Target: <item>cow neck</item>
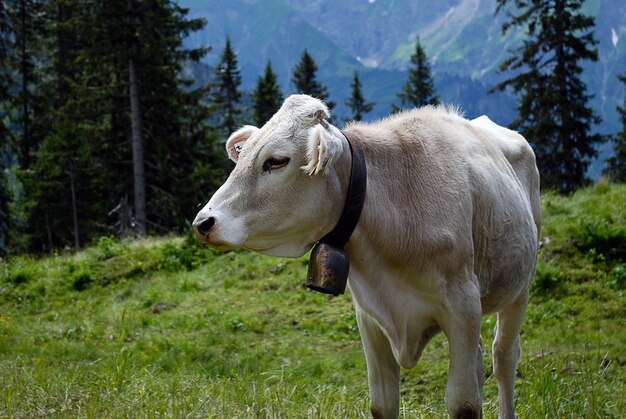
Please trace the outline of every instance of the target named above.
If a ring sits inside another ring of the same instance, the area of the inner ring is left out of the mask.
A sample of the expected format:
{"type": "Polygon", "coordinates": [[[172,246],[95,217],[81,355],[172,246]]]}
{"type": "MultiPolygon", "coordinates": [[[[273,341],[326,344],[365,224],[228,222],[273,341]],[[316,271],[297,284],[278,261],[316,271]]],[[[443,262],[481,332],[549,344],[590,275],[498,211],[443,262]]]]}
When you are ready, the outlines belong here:
{"type": "Polygon", "coordinates": [[[348,142],[351,154],[351,164],[350,175],[346,199],[343,210],[338,222],[332,231],[322,238],[320,242],[339,248],[343,248],[350,238],[358,223],[363,207],[365,199],[367,182],[367,171],[363,145],[359,138],[355,135],[347,132],[342,132],[348,142]]]}

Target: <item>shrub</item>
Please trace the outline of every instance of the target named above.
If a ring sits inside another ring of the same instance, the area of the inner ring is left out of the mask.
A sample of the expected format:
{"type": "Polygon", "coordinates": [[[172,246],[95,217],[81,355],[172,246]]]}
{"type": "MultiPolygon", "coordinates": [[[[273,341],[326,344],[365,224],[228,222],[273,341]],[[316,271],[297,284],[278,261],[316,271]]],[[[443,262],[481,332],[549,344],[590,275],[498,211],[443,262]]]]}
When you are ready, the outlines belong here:
{"type": "Polygon", "coordinates": [[[626,227],[606,219],[596,218],[584,219],[580,221],[580,235],[575,242],[577,247],[582,251],[588,252],[594,249],[596,254],[601,254],[607,262],[621,262],[625,261],[626,253],[626,227]]]}
{"type": "Polygon", "coordinates": [[[36,279],[40,276],[40,272],[38,268],[37,261],[26,258],[16,258],[8,265],[4,274],[6,282],[10,283],[14,285],[24,284],[36,279]]]}
{"type": "Polygon", "coordinates": [[[610,283],[612,287],[620,290],[626,288],[626,264],[621,264],[612,269],[609,275],[610,283]]]}
{"type": "Polygon", "coordinates": [[[530,291],[533,296],[545,297],[558,295],[562,291],[564,278],[560,270],[552,265],[541,262],[538,265],[534,280],[531,284],[531,289],[530,291]]]}
{"type": "Polygon", "coordinates": [[[73,288],[77,291],[82,291],[88,288],[94,281],[90,274],[84,271],[81,271],[72,276],[72,284],[73,288]]]}
{"type": "Polygon", "coordinates": [[[115,241],[115,239],[109,236],[104,236],[99,238],[96,249],[96,258],[100,260],[106,260],[119,255],[125,252],[126,250],[122,244],[115,241]]]}

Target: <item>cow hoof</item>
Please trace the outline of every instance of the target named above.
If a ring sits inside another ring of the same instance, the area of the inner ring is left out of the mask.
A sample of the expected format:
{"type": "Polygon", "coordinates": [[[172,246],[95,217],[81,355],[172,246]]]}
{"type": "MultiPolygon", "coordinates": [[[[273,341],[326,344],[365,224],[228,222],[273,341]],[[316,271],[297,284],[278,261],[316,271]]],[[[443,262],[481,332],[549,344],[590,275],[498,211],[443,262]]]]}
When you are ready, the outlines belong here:
{"type": "Polygon", "coordinates": [[[374,419],[396,419],[398,416],[397,412],[391,412],[387,411],[385,414],[384,410],[378,407],[370,407],[370,411],[373,418],[374,419]]]}
{"type": "Polygon", "coordinates": [[[465,407],[456,411],[452,416],[455,419],[478,419],[482,418],[482,413],[480,409],[475,409],[467,407],[465,407]]]}

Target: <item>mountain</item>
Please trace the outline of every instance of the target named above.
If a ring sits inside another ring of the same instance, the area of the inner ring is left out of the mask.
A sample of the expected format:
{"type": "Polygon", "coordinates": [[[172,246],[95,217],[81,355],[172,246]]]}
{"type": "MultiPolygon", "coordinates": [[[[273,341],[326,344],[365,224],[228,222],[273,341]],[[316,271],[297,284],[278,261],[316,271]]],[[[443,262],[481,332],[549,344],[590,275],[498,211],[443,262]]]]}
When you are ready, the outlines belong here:
{"type": "MultiPolygon", "coordinates": [[[[406,80],[406,69],[416,37],[419,36],[431,63],[436,87],[442,101],[459,105],[470,118],[485,113],[501,124],[509,124],[515,115],[515,99],[507,94],[487,94],[487,90],[505,77],[495,72],[499,64],[523,39],[524,35],[520,30],[502,35],[501,29],[504,13],[494,15],[497,0],[179,0],[180,5],[190,9],[190,17],[204,17],[208,22],[204,29],[189,36],[185,42],[191,46],[210,46],[214,49],[207,55],[206,64],[215,65],[228,35],[237,51],[245,89],[251,89],[270,59],[285,94],[294,92],[290,80],[293,69],[304,49],[309,50],[319,67],[318,78],[329,87],[331,99],[339,103],[334,113],[343,116],[349,113],[343,102],[349,97],[349,85],[354,69],[359,72],[366,98],[377,102],[374,111],[367,116],[372,119],[387,115],[400,87],[406,80]]],[[[611,134],[621,129],[615,107],[623,102],[624,90],[616,75],[626,72],[626,3],[622,0],[592,0],[585,3],[584,12],[596,17],[596,31],[600,60],[596,63],[585,63],[583,78],[594,97],[592,105],[604,120],[598,131],[611,134]]]]}

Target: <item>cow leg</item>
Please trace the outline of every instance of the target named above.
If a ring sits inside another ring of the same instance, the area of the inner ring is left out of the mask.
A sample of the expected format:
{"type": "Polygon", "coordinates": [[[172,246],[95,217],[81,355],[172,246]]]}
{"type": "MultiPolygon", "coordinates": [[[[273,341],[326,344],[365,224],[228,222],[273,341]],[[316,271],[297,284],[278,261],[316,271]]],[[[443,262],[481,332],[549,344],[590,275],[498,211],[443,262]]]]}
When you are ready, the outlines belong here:
{"type": "Polygon", "coordinates": [[[453,290],[449,295],[449,301],[448,312],[442,326],[449,342],[450,359],[446,392],[446,404],[450,417],[456,419],[477,419],[482,417],[482,390],[481,386],[483,381],[481,340],[480,333],[481,311],[480,296],[476,287],[469,285],[465,290],[453,290]]]}
{"type": "Polygon", "coordinates": [[[399,388],[400,368],[394,356],[388,339],[378,325],[370,316],[355,305],[356,315],[366,358],[370,399],[370,408],[373,418],[378,419],[397,418],[399,406],[399,388]]]}
{"type": "Polygon", "coordinates": [[[477,369],[476,371],[478,384],[480,393],[480,399],[482,400],[483,393],[483,389],[485,378],[483,359],[483,343],[482,338],[483,337],[479,336],[479,340],[476,363],[477,369]]]}
{"type": "Polygon", "coordinates": [[[520,346],[520,339],[519,334],[528,300],[528,296],[527,292],[523,292],[521,296],[513,303],[505,307],[498,313],[498,317],[493,345],[493,363],[494,375],[497,381],[499,398],[499,419],[515,419],[514,406],[514,386],[517,364],[521,353],[520,346]]]}

